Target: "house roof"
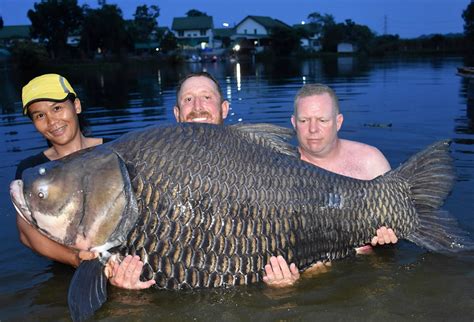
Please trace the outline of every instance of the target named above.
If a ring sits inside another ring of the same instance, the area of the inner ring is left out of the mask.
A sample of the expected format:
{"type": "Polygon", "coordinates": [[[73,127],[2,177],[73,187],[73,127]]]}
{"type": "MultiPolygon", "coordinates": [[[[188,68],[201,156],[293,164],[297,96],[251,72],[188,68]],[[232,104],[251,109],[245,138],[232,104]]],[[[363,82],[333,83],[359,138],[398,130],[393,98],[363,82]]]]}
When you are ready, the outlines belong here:
{"type": "Polygon", "coordinates": [[[209,29],[213,29],[213,20],[212,16],[199,16],[197,17],[179,17],[173,18],[172,29],[177,31],[184,30],[192,30],[209,29]]]}
{"type": "Polygon", "coordinates": [[[30,38],[30,26],[28,25],[14,25],[10,26],[5,26],[2,28],[0,28],[0,39],[4,39],[23,38],[30,38]]]}
{"type": "Polygon", "coordinates": [[[291,27],[285,23],[277,19],[274,19],[270,17],[266,16],[258,16],[250,15],[246,17],[234,28],[236,28],[241,24],[247,19],[251,19],[255,21],[264,27],[270,30],[274,28],[286,28],[290,29],[291,27]]]}
{"type": "Polygon", "coordinates": [[[234,28],[215,28],[214,31],[214,37],[228,37],[232,36],[236,32],[234,28]]]}

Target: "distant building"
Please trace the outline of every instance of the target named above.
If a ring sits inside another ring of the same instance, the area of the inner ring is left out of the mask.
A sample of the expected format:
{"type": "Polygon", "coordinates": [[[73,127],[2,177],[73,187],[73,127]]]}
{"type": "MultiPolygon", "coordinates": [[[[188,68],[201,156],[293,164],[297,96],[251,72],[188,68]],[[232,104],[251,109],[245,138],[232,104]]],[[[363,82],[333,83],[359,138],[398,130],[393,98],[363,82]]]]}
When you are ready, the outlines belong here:
{"type": "Polygon", "coordinates": [[[184,49],[199,49],[212,48],[214,47],[213,18],[210,16],[199,16],[197,17],[178,17],[173,19],[172,25],[172,29],[178,41],[178,46],[184,49]]]}
{"type": "Polygon", "coordinates": [[[66,41],[67,45],[74,47],[78,47],[80,43],[81,37],[80,35],[75,35],[73,36],[68,36],[66,41]]]}
{"type": "Polygon", "coordinates": [[[302,37],[300,40],[300,44],[303,49],[309,51],[317,51],[321,50],[321,45],[320,40],[321,36],[320,32],[317,31],[311,23],[307,24],[299,24],[293,25],[293,29],[301,31],[302,37]]]}
{"type": "Polygon", "coordinates": [[[349,43],[339,43],[337,47],[337,52],[340,53],[355,53],[357,50],[357,46],[353,44],[349,43]]]}
{"type": "Polygon", "coordinates": [[[157,27],[148,37],[148,41],[135,42],[134,45],[135,52],[136,54],[140,54],[149,53],[147,54],[155,53],[160,51],[160,43],[159,39],[161,39],[167,34],[171,32],[169,28],[167,27],[157,27]]]}
{"type": "Polygon", "coordinates": [[[235,33],[232,37],[232,39],[239,44],[241,48],[254,48],[256,52],[263,50],[264,46],[269,46],[272,32],[277,28],[286,28],[291,29],[291,27],[280,20],[265,16],[255,16],[249,15],[235,26],[235,33]]]}
{"type": "MultiPolygon", "coordinates": [[[[30,30],[31,26],[29,25],[15,25],[11,26],[5,26],[2,28],[0,28],[0,46],[9,47],[13,41],[23,41],[30,40],[37,43],[41,41],[37,38],[32,38],[30,34],[30,30]]],[[[78,46],[81,38],[79,34],[69,35],[66,41],[67,45],[74,47],[78,46]]]]}
{"type": "Polygon", "coordinates": [[[30,26],[28,25],[14,25],[10,26],[5,26],[2,28],[0,28],[0,46],[7,47],[11,46],[12,42],[16,40],[24,41],[25,40],[29,40],[31,39],[30,34],[30,26]]]}
{"type": "Polygon", "coordinates": [[[231,38],[235,33],[235,29],[233,28],[217,28],[213,30],[214,34],[214,48],[226,48],[230,46],[232,41],[231,38]]]}

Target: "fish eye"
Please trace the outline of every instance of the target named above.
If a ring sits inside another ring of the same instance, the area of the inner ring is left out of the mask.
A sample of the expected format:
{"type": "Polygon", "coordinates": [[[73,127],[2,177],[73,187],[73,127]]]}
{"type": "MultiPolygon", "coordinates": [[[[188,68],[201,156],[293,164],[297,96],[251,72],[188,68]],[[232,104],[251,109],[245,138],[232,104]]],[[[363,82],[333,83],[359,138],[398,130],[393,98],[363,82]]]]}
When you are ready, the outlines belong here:
{"type": "Polygon", "coordinates": [[[39,191],[38,194],[38,198],[41,199],[46,199],[48,195],[47,192],[43,191],[39,191]]]}

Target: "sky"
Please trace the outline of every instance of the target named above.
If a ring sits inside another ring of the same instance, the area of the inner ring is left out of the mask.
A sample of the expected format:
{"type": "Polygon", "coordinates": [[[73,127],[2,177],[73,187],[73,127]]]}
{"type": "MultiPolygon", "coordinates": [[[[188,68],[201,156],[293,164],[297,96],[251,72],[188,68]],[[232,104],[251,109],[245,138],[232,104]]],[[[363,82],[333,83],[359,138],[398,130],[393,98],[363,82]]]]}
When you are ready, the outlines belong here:
{"type": "MultiPolygon", "coordinates": [[[[397,34],[402,38],[413,38],[423,35],[438,33],[444,34],[451,33],[463,33],[463,25],[462,12],[472,0],[201,0],[107,0],[107,4],[117,4],[122,10],[125,19],[133,19],[133,15],[137,6],[142,4],[157,5],[160,9],[159,25],[171,27],[173,17],[183,17],[188,10],[195,9],[204,12],[213,17],[215,28],[222,27],[222,23],[228,23],[232,26],[238,23],[248,15],[270,16],[291,25],[300,23],[307,19],[308,14],[315,12],[334,15],[336,22],[343,22],[347,19],[352,19],[355,23],[367,26],[379,35],[386,33],[391,34],[397,34]]],[[[0,14],[3,18],[5,25],[31,24],[26,14],[38,0],[0,0],[0,14]]],[[[93,8],[97,8],[97,0],[78,0],[79,5],[87,4],[93,8]]]]}

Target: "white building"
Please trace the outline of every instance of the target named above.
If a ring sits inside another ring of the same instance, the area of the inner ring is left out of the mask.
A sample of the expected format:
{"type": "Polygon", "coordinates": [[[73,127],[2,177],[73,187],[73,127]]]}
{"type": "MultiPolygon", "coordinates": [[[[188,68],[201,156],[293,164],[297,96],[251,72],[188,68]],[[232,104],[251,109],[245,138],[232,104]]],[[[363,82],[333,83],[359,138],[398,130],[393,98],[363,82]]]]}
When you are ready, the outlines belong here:
{"type": "Polygon", "coordinates": [[[213,22],[213,18],[210,16],[198,16],[196,17],[178,17],[173,19],[172,28],[171,28],[178,40],[178,45],[185,49],[198,49],[213,48],[213,37],[214,39],[213,30],[214,27],[213,22]]]}
{"type": "Polygon", "coordinates": [[[235,33],[231,39],[240,44],[241,48],[255,48],[256,52],[263,50],[263,47],[269,45],[270,38],[272,31],[276,28],[292,28],[280,20],[265,16],[251,16],[249,15],[235,26],[235,33]]]}

